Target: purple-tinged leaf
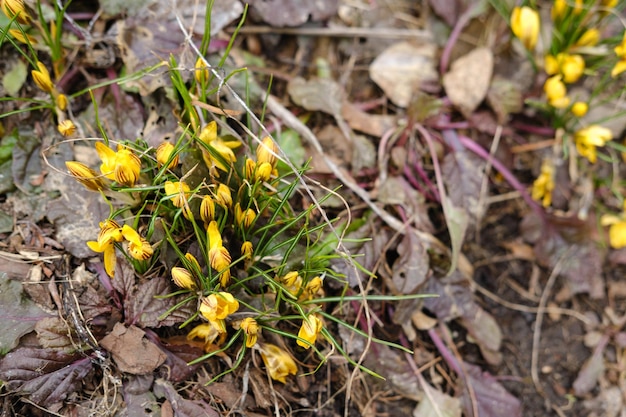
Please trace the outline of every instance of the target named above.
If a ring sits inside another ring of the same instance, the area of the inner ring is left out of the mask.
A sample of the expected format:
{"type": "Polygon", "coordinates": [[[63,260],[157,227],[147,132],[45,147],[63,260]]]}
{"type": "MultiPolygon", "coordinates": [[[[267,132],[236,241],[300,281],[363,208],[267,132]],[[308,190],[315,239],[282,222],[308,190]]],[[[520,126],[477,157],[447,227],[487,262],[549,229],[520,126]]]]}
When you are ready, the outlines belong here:
{"type": "Polygon", "coordinates": [[[4,273],[0,273],[0,305],[2,305],[2,309],[0,313],[0,354],[4,354],[17,346],[20,338],[34,330],[36,323],[40,320],[50,316],[43,311],[32,301],[24,296],[21,282],[12,280],[4,273]]]}
{"type": "Polygon", "coordinates": [[[170,402],[175,415],[179,417],[219,417],[219,414],[209,406],[206,402],[199,400],[193,401],[183,398],[170,383],[162,379],[157,379],[154,384],[154,392],[157,396],[166,398],[170,402]]]}
{"type": "Polygon", "coordinates": [[[609,336],[605,334],[596,346],[592,355],[587,360],[581,369],[573,385],[575,395],[581,396],[591,391],[596,385],[599,378],[603,375],[605,370],[604,359],[604,350],[609,340],[609,336]]]}
{"type": "Polygon", "coordinates": [[[144,376],[131,375],[124,381],[123,388],[123,394],[127,416],[150,417],[159,415],[160,409],[159,404],[155,396],[151,391],[153,380],[152,375],[142,375],[144,376]]]}
{"type": "Polygon", "coordinates": [[[159,346],[164,353],[166,354],[167,358],[164,364],[168,370],[168,380],[174,382],[180,382],[185,380],[195,373],[202,364],[188,365],[189,362],[203,355],[203,351],[196,347],[186,344],[169,344],[161,343],[159,346]]]}
{"type": "Polygon", "coordinates": [[[426,247],[418,235],[412,232],[407,233],[397,246],[397,251],[399,256],[394,263],[392,270],[393,271],[392,280],[396,291],[403,294],[414,294],[423,285],[426,280],[430,270],[429,265],[429,257],[426,251],[426,247]]]}
{"type": "Polygon", "coordinates": [[[74,345],[70,336],[70,329],[67,324],[67,322],[58,317],[51,317],[40,320],[35,327],[39,344],[44,348],[48,348],[59,349],[66,348],[69,350],[74,350],[74,345]]]}
{"type": "MultiPolygon", "coordinates": [[[[467,383],[471,384],[476,402],[475,406],[478,412],[477,416],[484,417],[522,417],[520,401],[508,392],[492,375],[487,372],[482,372],[478,366],[465,363],[463,365],[468,379],[467,383]]],[[[463,405],[464,415],[471,416],[473,408],[471,400],[467,389],[463,389],[463,395],[461,400],[463,405]]]]}
{"type": "Polygon", "coordinates": [[[82,381],[92,370],[92,364],[90,360],[80,355],[73,355],[50,349],[28,348],[19,348],[6,355],[0,362],[0,379],[6,382],[10,390],[25,394],[34,402],[42,406],[46,406],[62,401],[71,393],[79,389],[82,381]]]}
{"type": "Polygon", "coordinates": [[[471,217],[474,222],[478,222],[484,213],[485,205],[480,203],[479,199],[484,173],[485,161],[474,154],[466,150],[455,151],[448,153],[444,158],[442,165],[442,176],[447,189],[449,198],[454,206],[464,208],[471,217]]]}

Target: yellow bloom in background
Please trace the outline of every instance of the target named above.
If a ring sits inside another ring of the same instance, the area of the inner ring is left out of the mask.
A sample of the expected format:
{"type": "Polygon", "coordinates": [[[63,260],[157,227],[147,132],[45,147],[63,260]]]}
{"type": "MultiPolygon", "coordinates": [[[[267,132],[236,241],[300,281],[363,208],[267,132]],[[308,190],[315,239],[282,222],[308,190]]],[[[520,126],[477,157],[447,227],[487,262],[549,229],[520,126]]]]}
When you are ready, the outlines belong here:
{"type": "Polygon", "coordinates": [[[510,23],[513,34],[519,39],[528,50],[533,50],[538,40],[540,25],[540,18],[538,12],[527,6],[520,7],[515,7],[512,13],[510,23]]]}
{"type": "Polygon", "coordinates": [[[626,33],[625,31],[621,43],[617,46],[614,49],[615,54],[621,59],[616,63],[611,72],[611,77],[615,77],[625,71],[626,71],[626,33]]]}
{"type": "Polygon", "coordinates": [[[218,320],[214,321],[209,321],[208,323],[204,323],[197,326],[192,329],[187,336],[187,340],[192,340],[196,338],[202,339],[205,343],[205,351],[209,352],[211,346],[219,336],[226,336],[226,331],[225,324],[223,320],[218,320]]]}
{"type": "Polygon", "coordinates": [[[73,135],[76,131],[76,126],[71,120],[67,119],[59,123],[58,128],[57,126],[59,133],[60,133],[65,137],[69,137],[73,135]]]}
{"type": "Polygon", "coordinates": [[[256,170],[254,176],[255,181],[258,181],[263,182],[268,181],[271,177],[273,170],[273,169],[272,165],[268,162],[263,162],[259,164],[257,164],[256,170]]]}
{"type": "Polygon", "coordinates": [[[66,95],[61,93],[62,94],[57,94],[55,99],[56,105],[60,110],[64,111],[67,109],[68,105],[68,99],[66,95]]]}
{"type": "Polygon", "coordinates": [[[253,179],[256,168],[256,162],[250,158],[246,158],[245,163],[245,177],[248,181],[252,181],[253,179]]]}
{"type": "Polygon", "coordinates": [[[558,61],[556,57],[552,55],[546,55],[544,58],[544,66],[545,72],[549,75],[553,75],[557,74],[560,70],[560,66],[558,61]]]}
{"type": "Polygon", "coordinates": [[[620,249],[626,246],[626,201],[624,204],[624,211],[618,216],[611,214],[606,214],[601,217],[601,226],[609,226],[609,242],[611,246],[616,249],[620,249]]]}
{"type": "Polygon", "coordinates": [[[579,47],[590,46],[594,46],[599,43],[600,37],[600,33],[598,29],[594,28],[590,28],[585,31],[577,41],[574,46],[579,47]]]}
{"type": "Polygon", "coordinates": [[[583,74],[585,67],[585,62],[581,55],[575,54],[557,54],[557,60],[560,61],[560,68],[563,75],[563,81],[566,83],[573,83],[579,80],[583,74]]]}
{"type": "Polygon", "coordinates": [[[166,196],[174,196],[171,200],[173,205],[178,208],[185,206],[188,199],[190,195],[190,187],[186,183],[182,181],[178,182],[167,181],[164,185],[164,189],[166,196]]]}
{"type": "Polygon", "coordinates": [[[226,318],[235,312],[239,309],[239,302],[235,299],[231,293],[225,292],[220,292],[211,294],[203,299],[199,308],[200,313],[208,320],[211,321],[221,320],[226,318]]]}
{"type": "Polygon", "coordinates": [[[141,168],[141,162],[138,156],[129,149],[123,145],[119,144],[117,153],[101,142],[96,142],[95,147],[98,154],[102,161],[100,169],[103,175],[108,178],[114,180],[123,185],[131,187],[135,184],[139,177],[141,168]]]}
{"type": "Polygon", "coordinates": [[[293,295],[297,295],[299,293],[302,286],[302,278],[297,271],[292,271],[283,276],[280,280],[288,291],[293,295]]]}
{"type": "Polygon", "coordinates": [[[65,163],[68,170],[73,177],[82,184],[88,189],[92,191],[98,191],[105,188],[105,185],[103,179],[99,177],[97,173],[86,165],[76,161],[66,161],[65,163]]]}
{"type": "Polygon", "coordinates": [[[204,195],[200,207],[200,215],[205,224],[210,223],[215,217],[215,203],[213,199],[208,195],[204,195]]]}
{"type": "Polygon", "coordinates": [[[199,84],[203,84],[207,82],[209,78],[209,71],[206,65],[204,60],[200,57],[199,56],[195,63],[195,69],[194,76],[196,80],[199,84]]]}
{"type": "Polygon", "coordinates": [[[49,93],[53,91],[54,87],[52,82],[48,71],[44,64],[37,60],[37,65],[38,69],[30,71],[32,75],[34,83],[43,91],[49,93]]]}
{"type": "Polygon", "coordinates": [[[607,128],[597,125],[592,125],[575,132],[575,142],[578,153],[582,156],[586,158],[592,163],[596,163],[597,157],[596,148],[604,146],[609,141],[612,139],[612,132],[607,128]]]}
{"type": "Polygon", "coordinates": [[[285,383],[287,375],[295,375],[297,372],[297,366],[294,360],[289,353],[275,345],[266,343],[259,347],[262,359],[272,379],[285,383]]]}
{"type": "Polygon", "coordinates": [[[275,142],[268,136],[264,138],[258,146],[256,150],[257,164],[261,164],[265,162],[269,163],[273,169],[276,165],[277,161],[278,148],[275,142]]]}
{"type": "Polygon", "coordinates": [[[171,270],[171,275],[174,282],[178,287],[190,290],[194,290],[196,288],[196,284],[190,271],[184,268],[180,267],[173,267],[171,270]]]}
{"type": "Polygon", "coordinates": [[[253,318],[248,317],[243,319],[240,324],[240,327],[244,332],[246,336],[246,347],[249,348],[253,347],[256,343],[258,339],[258,334],[260,330],[260,326],[259,326],[257,321],[253,318]]]}
{"type": "Polygon", "coordinates": [[[565,84],[561,80],[561,75],[556,75],[547,79],[544,85],[544,91],[548,99],[548,103],[552,106],[556,108],[564,108],[568,106],[571,100],[567,96],[567,90],[565,84]]]}
{"type": "Polygon", "coordinates": [[[546,159],[542,163],[541,172],[537,179],[533,182],[532,193],[532,197],[534,200],[541,201],[544,207],[550,207],[552,200],[552,192],[555,186],[555,170],[551,161],[546,159]]]}
{"type": "Polygon", "coordinates": [[[220,205],[226,208],[230,208],[233,202],[231,193],[230,189],[227,185],[220,183],[217,188],[215,192],[215,202],[220,205]]]}
{"type": "Polygon", "coordinates": [[[322,279],[318,276],[317,276],[313,278],[306,284],[305,289],[311,298],[312,297],[314,296],[321,290],[323,283],[322,279]]]}
{"type": "Polygon", "coordinates": [[[30,35],[26,33],[23,33],[21,30],[17,29],[9,29],[8,31],[11,36],[12,36],[19,42],[26,44],[30,43],[31,45],[37,44],[37,39],[30,35]]]}
{"type": "Polygon", "coordinates": [[[315,344],[318,335],[323,327],[323,324],[320,318],[316,314],[311,314],[302,321],[302,324],[298,334],[299,339],[297,341],[298,345],[307,349],[312,345],[315,344]]]}
{"type": "Polygon", "coordinates": [[[253,246],[252,242],[248,241],[246,241],[242,244],[241,248],[241,252],[245,259],[250,260],[252,259],[253,250],[253,246]]]}
{"type": "Polygon", "coordinates": [[[616,77],[623,72],[626,71],[626,59],[621,59],[616,63],[611,72],[611,76],[614,78],[616,77]]]}
{"type": "Polygon", "coordinates": [[[554,0],[551,10],[551,19],[554,21],[561,20],[565,15],[568,9],[567,0],[554,0]]]}
{"type": "Polygon", "coordinates": [[[125,239],[129,242],[129,252],[131,256],[135,259],[140,260],[145,260],[149,259],[153,255],[153,251],[152,247],[148,241],[140,236],[138,232],[128,225],[124,225],[122,229],[122,234],[125,239]]]}
{"type": "Polygon", "coordinates": [[[177,153],[173,158],[172,156],[175,150],[174,145],[169,142],[165,141],[158,146],[156,150],[156,159],[159,166],[163,166],[167,164],[167,169],[173,169],[178,165],[179,161],[179,156],[177,153]]]}
{"type": "Polygon", "coordinates": [[[578,117],[582,117],[587,113],[588,109],[588,104],[584,102],[575,102],[572,106],[571,110],[574,115],[578,117]]]}
{"type": "Polygon", "coordinates": [[[256,217],[256,213],[253,209],[249,208],[243,211],[239,202],[235,206],[234,212],[235,214],[235,220],[237,224],[245,228],[249,228],[254,221],[256,217]]]}
{"type": "Polygon", "coordinates": [[[208,168],[215,167],[225,172],[227,172],[232,164],[237,160],[233,150],[241,146],[241,143],[236,141],[225,141],[218,137],[217,132],[217,123],[212,121],[203,128],[198,136],[200,141],[212,148],[213,153],[203,147],[202,150],[203,159],[208,168]],[[226,161],[229,165],[228,168],[222,161],[226,161]],[[216,157],[215,153],[219,154],[221,158],[216,157]]]}
{"type": "Polygon", "coordinates": [[[0,0],[0,6],[3,12],[9,19],[13,19],[15,16],[15,21],[23,25],[29,25],[31,22],[31,18],[25,8],[23,0],[0,0]]]}

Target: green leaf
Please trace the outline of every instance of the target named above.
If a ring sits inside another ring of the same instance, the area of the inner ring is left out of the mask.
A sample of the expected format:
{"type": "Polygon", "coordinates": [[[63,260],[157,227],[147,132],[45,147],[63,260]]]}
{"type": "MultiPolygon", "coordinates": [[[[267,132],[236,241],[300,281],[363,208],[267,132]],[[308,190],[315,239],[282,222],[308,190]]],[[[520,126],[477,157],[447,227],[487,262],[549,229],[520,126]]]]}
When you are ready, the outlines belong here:
{"type": "Polygon", "coordinates": [[[27,76],[27,66],[23,62],[19,60],[15,60],[9,67],[9,68],[2,78],[2,83],[3,87],[10,96],[15,96],[19,91],[22,87],[26,80],[27,76]]]}

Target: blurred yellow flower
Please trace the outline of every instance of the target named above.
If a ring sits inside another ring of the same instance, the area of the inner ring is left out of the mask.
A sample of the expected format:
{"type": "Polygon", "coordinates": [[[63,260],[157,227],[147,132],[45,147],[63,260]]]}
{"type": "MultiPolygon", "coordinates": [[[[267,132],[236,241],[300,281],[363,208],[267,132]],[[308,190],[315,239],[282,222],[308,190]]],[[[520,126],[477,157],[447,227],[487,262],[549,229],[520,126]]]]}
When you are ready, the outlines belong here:
{"type": "Polygon", "coordinates": [[[548,99],[548,103],[552,106],[556,108],[564,108],[568,106],[571,100],[567,96],[567,90],[565,84],[561,80],[561,75],[556,75],[547,79],[544,85],[544,91],[548,99]]]}
{"type": "Polygon", "coordinates": [[[612,139],[612,132],[607,128],[597,125],[590,125],[588,127],[581,129],[575,133],[575,142],[578,153],[582,156],[588,159],[591,163],[595,163],[597,159],[596,147],[603,146],[612,139]]]}
{"type": "Polygon", "coordinates": [[[68,105],[68,99],[66,95],[61,93],[62,94],[57,94],[55,100],[57,106],[60,110],[64,111],[67,109],[68,105]]]}
{"type": "Polygon", "coordinates": [[[562,76],[562,80],[566,83],[575,83],[582,75],[585,68],[585,62],[581,55],[575,54],[560,53],[555,56],[547,55],[544,59],[545,70],[548,75],[561,74],[562,76]]]}
{"type": "Polygon", "coordinates": [[[73,177],[82,184],[88,189],[92,191],[98,191],[105,188],[105,185],[103,179],[99,177],[97,173],[93,170],[87,166],[79,162],[75,161],[66,161],[65,163],[68,170],[73,177]]]}
{"type": "Polygon", "coordinates": [[[545,159],[542,163],[541,172],[537,179],[533,182],[532,193],[532,197],[534,200],[541,201],[544,207],[550,207],[552,200],[552,192],[555,186],[554,177],[555,179],[555,170],[551,160],[545,159]]]}
{"type": "Polygon", "coordinates": [[[23,0],[0,0],[0,7],[5,15],[10,19],[16,18],[14,20],[23,25],[29,25],[31,22],[31,18],[29,14],[26,10],[23,0]]]}
{"type": "Polygon", "coordinates": [[[554,0],[551,10],[551,19],[554,21],[561,20],[564,16],[566,12],[568,7],[567,4],[567,0],[554,0]]]}
{"type": "Polygon", "coordinates": [[[297,366],[294,360],[287,352],[275,345],[267,343],[260,345],[259,349],[264,363],[272,379],[285,383],[287,375],[295,375],[297,372],[297,366]]]}
{"type": "Polygon", "coordinates": [[[258,146],[256,150],[257,164],[260,164],[266,162],[270,164],[274,168],[277,162],[277,158],[278,148],[274,141],[268,136],[264,138],[258,146]]]}
{"type": "Polygon", "coordinates": [[[225,292],[220,292],[216,293],[213,293],[203,299],[200,305],[199,310],[200,312],[207,320],[212,321],[220,320],[224,319],[235,312],[239,309],[239,302],[235,299],[231,293],[225,292]]]}
{"type": "Polygon", "coordinates": [[[119,144],[116,152],[111,149],[101,142],[96,142],[95,147],[98,154],[102,161],[100,168],[103,175],[108,178],[114,180],[123,185],[131,187],[135,184],[139,177],[141,168],[141,160],[132,151],[123,145],[119,144]]]}
{"type": "Polygon", "coordinates": [[[209,71],[206,65],[204,60],[200,57],[199,56],[195,63],[195,69],[194,76],[196,80],[199,84],[204,84],[208,81],[209,77],[209,71]]]}
{"type": "Polygon", "coordinates": [[[599,43],[600,37],[600,33],[598,29],[594,28],[590,28],[585,31],[577,41],[574,46],[579,47],[590,46],[594,46],[599,43]]]}
{"type": "Polygon", "coordinates": [[[152,246],[150,244],[147,240],[140,236],[138,232],[128,225],[124,225],[122,228],[122,234],[125,239],[129,242],[129,252],[131,256],[135,259],[140,260],[147,260],[152,256],[153,252],[152,246]]]}
{"type": "Polygon", "coordinates": [[[173,205],[178,208],[185,206],[188,199],[190,195],[190,187],[186,183],[182,181],[178,182],[167,181],[164,185],[164,189],[166,196],[173,196],[171,200],[173,205]]]}
{"type": "Polygon", "coordinates": [[[211,346],[214,342],[217,337],[226,335],[226,331],[225,324],[223,320],[217,320],[213,321],[209,321],[208,323],[204,323],[197,326],[192,329],[187,336],[187,340],[192,340],[196,338],[202,339],[205,343],[205,350],[206,352],[210,351],[211,346]]]}
{"type": "MultiPolygon", "coordinates": [[[[609,226],[609,242],[611,246],[616,249],[620,249],[626,246],[626,211],[623,211],[619,216],[611,214],[606,214],[601,217],[601,226],[609,226]]],[[[626,207],[626,201],[625,204],[626,207]]]]}
{"type": "Polygon", "coordinates": [[[320,318],[316,314],[312,314],[302,320],[302,324],[298,334],[299,339],[297,341],[298,345],[307,349],[316,342],[317,336],[323,327],[323,324],[320,318]]]}
{"type": "Polygon", "coordinates": [[[167,169],[173,169],[178,165],[179,161],[179,155],[172,156],[175,150],[174,145],[169,142],[165,141],[158,146],[156,150],[156,159],[159,166],[163,166],[167,164],[167,169]]]}
{"type": "Polygon", "coordinates": [[[611,77],[615,77],[625,71],[626,71],[626,33],[625,31],[621,43],[617,46],[614,49],[615,54],[621,59],[616,63],[611,72],[611,77]]]}
{"type": "Polygon", "coordinates": [[[9,34],[10,34],[19,42],[26,44],[30,43],[31,45],[37,44],[37,39],[30,35],[26,33],[26,34],[21,31],[22,30],[16,29],[9,29],[9,34]]]}
{"type": "Polygon", "coordinates": [[[273,169],[272,165],[268,162],[263,162],[259,164],[257,164],[255,174],[254,172],[254,177],[255,181],[259,181],[261,182],[268,181],[271,177],[273,170],[273,169]]]}
{"type": "Polygon", "coordinates": [[[253,250],[253,246],[252,242],[248,241],[246,241],[242,244],[241,248],[241,252],[245,259],[250,260],[252,259],[253,250]]]}
{"type": "Polygon", "coordinates": [[[578,117],[582,117],[587,113],[588,109],[588,105],[587,103],[578,101],[573,104],[571,110],[574,115],[578,117]]]}
{"type": "Polygon", "coordinates": [[[194,290],[196,288],[196,284],[190,271],[182,267],[173,267],[171,270],[171,275],[174,282],[178,287],[190,290],[194,290]]]}
{"type": "Polygon", "coordinates": [[[256,343],[258,339],[258,335],[260,328],[257,322],[254,318],[247,317],[242,320],[239,326],[244,332],[246,336],[246,340],[245,343],[247,348],[253,347],[256,343]]]}
{"type": "Polygon", "coordinates": [[[540,25],[540,18],[538,12],[527,6],[515,7],[512,13],[510,23],[513,34],[518,38],[528,50],[533,50],[538,40],[540,25]]]}
{"type": "Polygon", "coordinates": [[[32,76],[35,83],[41,90],[45,92],[50,93],[54,90],[53,84],[50,78],[50,74],[44,64],[37,60],[37,65],[38,69],[31,71],[32,76]]]}
{"type": "Polygon", "coordinates": [[[58,128],[59,133],[60,133],[65,137],[69,137],[73,135],[76,131],[76,126],[71,120],[67,119],[60,122],[57,128],[58,128]]]}
{"type": "Polygon", "coordinates": [[[322,279],[318,276],[317,276],[313,278],[306,284],[305,289],[309,296],[309,297],[313,297],[314,296],[321,290],[323,283],[322,279]]]}

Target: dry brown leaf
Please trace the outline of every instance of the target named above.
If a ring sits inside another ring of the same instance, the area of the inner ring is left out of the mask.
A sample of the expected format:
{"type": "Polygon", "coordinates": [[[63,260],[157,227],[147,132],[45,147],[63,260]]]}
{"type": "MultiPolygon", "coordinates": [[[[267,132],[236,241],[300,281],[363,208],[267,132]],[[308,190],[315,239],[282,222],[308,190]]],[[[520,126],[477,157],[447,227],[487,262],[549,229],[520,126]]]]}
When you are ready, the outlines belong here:
{"type": "Polygon", "coordinates": [[[453,63],[449,72],[444,75],[443,82],[446,92],[452,103],[467,117],[472,113],[485,98],[489,88],[493,70],[493,54],[489,48],[477,48],[458,59],[453,63]]]}
{"type": "Polygon", "coordinates": [[[121,323],[116,323],[112,331],[100,341],[100,345],[111,353],[116,364],[120,371],[136,375],[142,375],[151,373],[158,367],[165,362],[166,356],[155,344],[144,338],[145,332],[137,327],[132,325],[127,328],[121,323]]]}

